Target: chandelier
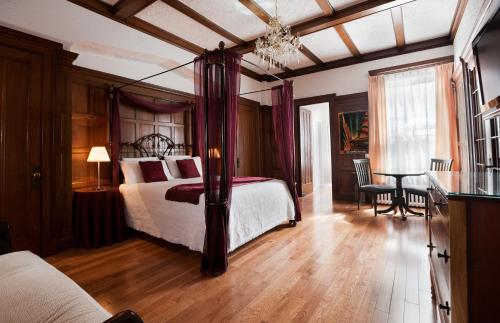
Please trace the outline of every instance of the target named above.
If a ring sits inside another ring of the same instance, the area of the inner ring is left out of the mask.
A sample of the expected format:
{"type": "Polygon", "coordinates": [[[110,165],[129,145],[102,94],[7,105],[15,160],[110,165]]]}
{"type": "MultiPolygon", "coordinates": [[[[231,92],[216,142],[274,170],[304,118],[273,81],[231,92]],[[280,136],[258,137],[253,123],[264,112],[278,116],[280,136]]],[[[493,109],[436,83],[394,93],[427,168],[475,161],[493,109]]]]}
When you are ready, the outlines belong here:
{"type": "Polygon", "coordinates": [[[287,25],[283,26],[278,15],[278,5],[276,0],[275,3],[275,16],[270,18],[265,34],[262,38],[258,38],[255,43],[255,49],[254,53],[260,57],[261,62],[265,62],[268,64],[268,68],[280,66],[284,68],[291,59],[296,59],[297,63],[299,62],[298,52],[302,45],[299,36],[291,35],[291,26],[287,25]]]}

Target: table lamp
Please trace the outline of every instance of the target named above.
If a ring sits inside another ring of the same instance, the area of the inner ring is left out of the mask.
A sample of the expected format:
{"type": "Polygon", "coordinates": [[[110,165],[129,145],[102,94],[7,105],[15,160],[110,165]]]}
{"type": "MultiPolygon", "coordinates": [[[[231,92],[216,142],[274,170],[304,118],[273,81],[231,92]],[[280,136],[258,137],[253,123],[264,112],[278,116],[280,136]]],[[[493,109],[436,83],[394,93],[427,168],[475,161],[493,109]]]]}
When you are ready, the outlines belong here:
{"type": "Polygon", "coordinates": [[[100,162],[110,162],[110,160],[109,156],[105,147],[101,146],[95,146],[97,147],[92,147],[92,148],[87,159],[87,162],[98,162],[97,189],[95,190],[102,190],[101,186],[100,185],[100,162]]]}

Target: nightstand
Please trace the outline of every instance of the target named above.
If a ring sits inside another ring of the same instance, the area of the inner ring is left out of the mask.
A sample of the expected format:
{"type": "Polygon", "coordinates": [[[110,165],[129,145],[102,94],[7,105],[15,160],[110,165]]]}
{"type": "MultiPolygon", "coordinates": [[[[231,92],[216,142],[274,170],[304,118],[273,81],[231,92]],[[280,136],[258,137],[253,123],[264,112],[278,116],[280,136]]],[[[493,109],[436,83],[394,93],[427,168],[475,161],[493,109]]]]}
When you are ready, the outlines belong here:
{"type": "Polygon", "coordinates": [[[75,241],[77,246],[88,248],[99,247],[105,245],[109,245],[113,243],[123,241],[126,230],[124,208],[123,198],[117,187],[104,187],[99,191],[94,187],[90,188],[75,189],[73,193],[73,212],[75,227],[75,241]]]}

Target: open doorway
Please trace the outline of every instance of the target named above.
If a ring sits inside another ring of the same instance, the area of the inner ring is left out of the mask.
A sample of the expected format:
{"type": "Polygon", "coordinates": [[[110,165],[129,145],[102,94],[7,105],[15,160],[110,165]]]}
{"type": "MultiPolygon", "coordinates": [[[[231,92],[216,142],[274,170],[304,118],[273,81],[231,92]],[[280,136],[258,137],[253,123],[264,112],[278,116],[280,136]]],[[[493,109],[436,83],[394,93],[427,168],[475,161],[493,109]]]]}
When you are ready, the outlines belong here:
{"type": "Polygon", "coordinates": [[[295,100],[297,125],[296,137],[297,147],[296,151],[297,161],[297,175],[301,196],[307,195],[313,191],[331,187],[332,182],[331,133],[331,123],[330,112],[332,108],[334,95],[325,96],[295,100]]]}

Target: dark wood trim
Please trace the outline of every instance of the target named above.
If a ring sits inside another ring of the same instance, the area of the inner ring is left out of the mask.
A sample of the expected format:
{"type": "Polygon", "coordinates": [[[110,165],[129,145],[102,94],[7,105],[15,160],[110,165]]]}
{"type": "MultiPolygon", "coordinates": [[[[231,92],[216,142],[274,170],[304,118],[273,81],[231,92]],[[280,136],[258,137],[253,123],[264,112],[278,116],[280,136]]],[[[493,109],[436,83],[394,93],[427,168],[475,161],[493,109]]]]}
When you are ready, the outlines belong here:
{"type": "MultiPolygon", "coordinates": [[[[371,1],[368,1],[340,10],[328,16],[321,16],[292,26],[292,34],[299,34],[302,36],[310,34],[321,30],[339,25],[371,15],[380,12],[412,2],[417,0],[375,0],[371,1]]],[[[231,50],[241,53],[246,53],[250,52],[254,49],[256,39],[251,40],[245,43],[245,44],[232,47],[231,50]]],[[[246,2],[252,0],[241,0],[246,2]]]]}
{"type": "Polygon", "coordinates": [[[396,39],[397,47],[400,48],[405,46],[405,39],[404,28],[403,17],[402,8],[400,7],[396,7],[391,9],[391,13],[394,30],[396,39]]]}
{"type": "Polygon", "coordinates": [[[118,17],[123,18],[127,18],[133,16],[152,4],[156,0],[119,0],[113,7],[113,13],[118,17]]]}
{"type": "Polygon", "coordinates": [[[306,47],[303,44],[300,50],[305,56],[315,63],[315,64],[320,65],[324,63],[322,60],[306,47]]]}
{"type": "MultiPolygon", "coordinates": [[[[315,104],[329,102],[330,126],[330,144],[332,148],[333,142],[333,121],[332,117],[334,109],[334,103],[336,95],[334,92],[333,94],[329,94],[305,98],[298,99],[294,100],[294,122],[295,152],[295,182],[297,183],[297,187],[299,196],[304,196],[302,191],[301,184],[302,180],[301,175],[301,161],[300,130],[300,107],[302,106],[315,104]]],[[[331,158],[332,182],[333,180],[333,171],[334,167],[333,160],[333,149],[331,149],[331,158]]],[[[332,190],[332,201],[334,197],[332,190]]]]}
{"type": "Polygon", "coordinates": [[[243,44],[244,42],[243,40],[225,29],[221,27],[197,12],[178,0],[161,0],[165,3],[180,12],[211,30],[228,39],[237,44],[243,44]]]}
{"type": "Polygon", "coordinates": [[[353,56],[358,57],[361,55],[357,47],[354,43],[345,29],[343,25],[338,25],[334,27],[334,28],[346,46],[353,56]]]}
{"type": "Polygon", "coordinates": [[[440,57],[438,58],[422,61],[411,63],[394,66],[375,70],[368,71],[370,76],[398,72],[418,68],[440,64],[454,62],[454,56],[450,56],[440,57]]]}
{"type": "Polygon", "coordinates": [[[334,13],[334,10],[331,4],[328,0],[316,0],[316,2],[323,12],[324,15],[330,15],[334,13]]]}
{"type": "MultiPolygon", "coordinates": [[[[202,54],[204,50],[203,48],[184,39],[144,21],[136,17],[122,18],[114,15],[112,6],[98,0],[67,0],[73,3],[103,16],[150,35],[156,38],[197,55],[202,54]]],[[[263,77],[256,73],[246,68],[242,67],[241,70],[243,75],[245,75],[258,81],[262,81],[263,77]]]]}
{"type": "MultiPolygon", "coordinates": [[[[414,52],[446,46],[452,45],[452,41],[448,36],[438,38],[411,44],[407,45],[402,48],[392,48],[365,54],[358,57],[350,57],[334,61],[327,62],[320,66],[320,65],[311,66],[297,69],[287,73],[279,73],[277,76],[284,79],[323,71],[337,68],[366,62],[414,52]]],[[[266,75],[265,80],[268,81],[275,81],[266,75]]]]}
{"type": "Polygon", "coordinates": [[[449,34],[451,39],[454,40],[465,11],[465,9],[467,5],[468,0],[459,0],[454,14],[453,21],[451,25],[449,34]]]}

